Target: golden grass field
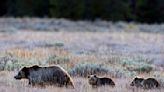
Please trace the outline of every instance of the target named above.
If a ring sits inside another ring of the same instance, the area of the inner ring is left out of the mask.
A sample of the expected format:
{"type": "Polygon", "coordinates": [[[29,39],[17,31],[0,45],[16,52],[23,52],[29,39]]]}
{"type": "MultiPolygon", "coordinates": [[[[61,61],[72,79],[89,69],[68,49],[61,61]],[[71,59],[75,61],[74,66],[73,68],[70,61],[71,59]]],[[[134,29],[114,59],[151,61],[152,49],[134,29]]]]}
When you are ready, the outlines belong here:
{"type": "Polygon", "coordinates": [[[120,78],[118,79],[114,78],[113,80],[115,81],[116,85],[114,88],[107,86],[100,87],[96,89],[91,88],[91,87],[88,83],[87,78],[83,78],[73,77],[73,79],[75,83],[75,89],[60,88],[53,86],[48,86],[45,88],[36,87],[32,87],[28,85],[27,86],[28,82],[27,80],[23,80],[19,81],[15,80],[13,77],[15,73],[16,72],[12,72],[4,71],[0,73],[1,74],[0,81],[0,92],[163,92],[164,89],[163,88],[159,89],[144,90],[142,89],[130,87],[129,84],[131,82],[132,78],[120,78]]]}
{"type": "Polygon", "coordinates": [[[147,90],[139,89],[132,87],[129,85],[135,76],[148,77],[154,77],[160,79],[160,83],[163,83],[164,77],[164,67],[160,64],[154,64],[154,63],[156,59],[163,60],[164,52],[164,34],[155,33],[131,32],[39,32],[27,30],[22,30],[24,31],[20,31],[13,33],[6,33],[4,32],[0,33],[0,48],[1,50],[0,55],[5,56],[11,54],[19,60],[19,64],[17,68],[12,69],[4,68],[6,69],[0,72],[0,92],[164,92],[163,86],[159,89],[155,89],[147,90]],[[35,87],[31,87],[27,85],[29,81],[25,80],[18,81],[20,80],[14,80],[13,76],[16,75],[19,69],[24,66],[30,66],[36,64],[44,66],[52,65],[57,63],[51,62],[47,62],[47,58],[54,55],[57,56],[60,62],[58,64],[65,68],[63,69],[69,70],[79,64],[87,63],[92,64],[101,64],[114,69],[124,70],[129,72],[133,72],[128,69],[134,66],[126,66],[120,64],[120,61],[125,58],[133,58],[140,57],[144,58],[145,62],[153,60],[154,62],[149,62],[152,67],[153,65],[153,70],[148,73],[136,73],[133,75],[125,77],[121,75],[117,77],[113,74],[99,75],[102,76],[107,76],[112,78],[117,85],[113,88],[106,86],[95,89],[92,89],[88,83],[87,78],[84,77],[72,76],[75,83],[75,89],[58,88],[53,86],[49,86],[45,88],[35,87]],[[59,46],[55,43],[63,43],[65,46],[59,46]],[[70,60],[67,62],[62,62],[65,58],[70,60]]]}

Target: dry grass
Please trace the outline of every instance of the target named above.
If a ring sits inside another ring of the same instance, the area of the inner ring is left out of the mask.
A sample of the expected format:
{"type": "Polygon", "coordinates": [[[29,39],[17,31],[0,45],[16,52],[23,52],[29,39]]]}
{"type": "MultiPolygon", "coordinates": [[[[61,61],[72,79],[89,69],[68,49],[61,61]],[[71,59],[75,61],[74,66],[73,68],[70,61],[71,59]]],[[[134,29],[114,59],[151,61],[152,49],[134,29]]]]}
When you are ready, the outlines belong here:
{"type": "Polygon", "coordinates": [[[53,91],[58,92],[163,92],[164,89],[162,88],[163,89],[158,89],[146,90],[134,88],[129,86],[129,82],[130,83],[132,79],[114,79],[116,78],[112,79],[115,81],[116,85],[114,88],[107,86],[100,87],[96,89],[91,88],[91,87],[88,83],[87,78],[80,78],[74,77],[73,79],[75,83],[75,89],[58,88],[53,86],[48,86],[45,88],[35,87],[31,87],[27,85],[28,83],[28,81],[27,80],[23,80],[19,81],[15,80],[13,77],[16,73],[17,72],[13,72],[3,71],[4,72],[0,72],[0,92],[12,92],[10,91],[15,92],[55,92],[53,91]]]}
{"type": "Polygon", "coordinates": [[[119,32],[42,32],[24,31],[22,32],[17,32],[13,34],[4,33],[0,33],[0,51],[1,49],[0,55],[3,56],[10,54],[17,58],[20,64],[19,68],[28,65],[38,64],[41,65],[49,65],[53,64],[47,61],[51,56],[55,56],[62,60],[68,59],[68,63],[67,61],[63,63],[59,64],[67,70],[69,70],[79,64],[97,64],[104,65],[112,69],[116,69],[118,72],[129,73],[130,76],[125,77],[121,77],[117,78],[108,73],[106,76],[112,77],[116,83],[116,88],[107,87],[107,86],[96,89],[92,89],[89,85],[86,78],[80,78],[76,76],[72,77],[75,83],[75,89],[58,88],[51,86],[45,88],[33,87],[28,86],[28,81],[26,80],[16,81],[13,77],[18,71],[4,71],[0,72],[0,92],[55,92],[113,92],[163,92],[164,88],[160,89],[146,90],[133,88],[128,85],[135,76],[151,77],[162,78],[162,80],[164,76],[163,67],[154,65],[152,62],[146,62],[153,60],[154,63],[156,59],[164,60],[163,56],[164,54],[164,34],[147,33],[137,32],[139,33],[119,32]],[[147,63],[153,66],[153,70],[148,73],[138,73],[131,75],[132,71],[128,71],[127,67],[135,65],[125,65],[121,63],[122,60],[131,59],[136,58],[140,57],[144,58],[143,59],[142,63],[147,63]],[[63,43],[65,46],[59,46],[55,43],[63,43]]]}

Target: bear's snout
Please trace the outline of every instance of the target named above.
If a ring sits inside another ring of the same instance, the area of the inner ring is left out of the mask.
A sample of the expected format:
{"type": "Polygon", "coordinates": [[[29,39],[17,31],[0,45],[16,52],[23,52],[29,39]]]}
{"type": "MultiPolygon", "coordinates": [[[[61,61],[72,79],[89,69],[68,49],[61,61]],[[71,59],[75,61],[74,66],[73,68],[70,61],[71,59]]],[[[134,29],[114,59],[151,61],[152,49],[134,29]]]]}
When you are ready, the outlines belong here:
{"type": "Polygon", "coordinates": [[[16,79],[20,79],[22,78],[17,75],[13,77],[16,79]]]}
{"type": "Polygon", "coordinates": [[[130,86],[134,86],[133,82],[132,84],[131,82],[130,86]]]}

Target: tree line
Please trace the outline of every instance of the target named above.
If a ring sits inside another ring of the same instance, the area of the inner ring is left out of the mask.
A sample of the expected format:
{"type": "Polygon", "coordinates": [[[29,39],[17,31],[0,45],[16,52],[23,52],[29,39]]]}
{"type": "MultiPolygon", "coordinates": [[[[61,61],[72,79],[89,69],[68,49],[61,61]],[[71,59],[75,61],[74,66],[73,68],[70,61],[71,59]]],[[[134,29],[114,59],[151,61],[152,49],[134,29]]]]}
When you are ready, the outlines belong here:
{"type": "Polygon", "coordinates": [[[164,0],[1,0],[0,3],[0,16],[6,17],[10,16],[17,17],[26,17],[24,16],[31,17],[45,17],[66,18],[76,20],[80,19],[89,20],[101,19],[105,20],[116,21],[135,21],[139,22],[156,23],[164,22],[164,0]]]}

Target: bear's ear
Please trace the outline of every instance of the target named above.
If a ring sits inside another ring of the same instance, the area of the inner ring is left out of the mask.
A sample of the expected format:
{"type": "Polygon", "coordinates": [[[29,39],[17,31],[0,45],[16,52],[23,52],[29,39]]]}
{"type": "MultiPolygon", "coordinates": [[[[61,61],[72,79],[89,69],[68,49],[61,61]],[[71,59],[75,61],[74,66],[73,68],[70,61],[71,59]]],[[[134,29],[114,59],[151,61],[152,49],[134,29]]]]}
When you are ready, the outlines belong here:
{"type": "Polygon", "coordinates": [[[140,78],[136,77],[133,79],[136,80],[140,78]]]}
{"type": "Polygon", "coordinates": [[[25,71],[29,70],[28,69],[27,67],[24,67],[20,70],[25,71]]]}
{"type": "Polygon", "coordinates": [[[22,70],[26,70],[27,68],[28,67],[23,67],[22,70]]]}

